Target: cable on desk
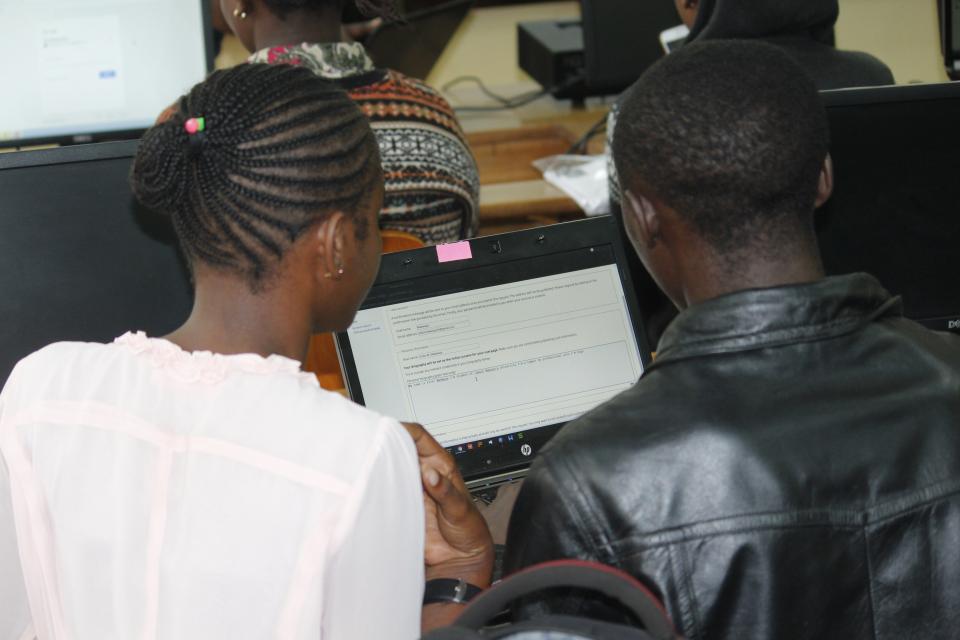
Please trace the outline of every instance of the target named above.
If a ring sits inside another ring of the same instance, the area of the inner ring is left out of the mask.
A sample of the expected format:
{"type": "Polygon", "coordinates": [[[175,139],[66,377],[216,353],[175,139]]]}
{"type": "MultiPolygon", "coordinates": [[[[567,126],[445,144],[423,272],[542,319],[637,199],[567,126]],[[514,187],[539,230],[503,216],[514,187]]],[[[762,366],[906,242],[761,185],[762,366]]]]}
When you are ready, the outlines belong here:
{"type": "Polygon", "coordinates": [[[486,86],[482,79],[474,75],[465,75],[453,79],[442,86],[442,91],[447,92],[455,86],[466,82],[470,82],[476,84],[483,94],[501,104],[506,105],[517,98],[508,98],[495,93],[486,86]]]}
{"type": "Polygon", "coordinates": [[[482,93],[499,103],[499,106],[478,105],[454,106],[454,110],[460,112],[472,112],[497,111],[521,107],[549,94],[569,88],[582,81],[583,76],[574,76],[556,86],[531,92],[508,98],[500,95],[490,90],[478,76],[460,76],[448,82],[441,87],[445,93],[452,87],[465,82],[472,82],[478,85],[482,93]]]}
{"type": "Polygon", "coordinates": [[[574,154],[578,155],[587,153],[587,146],[592,139],[596,136],[606,132],[608,118],[608,114],[604,114],[591,128],[573,144],[567,152],[568,155],[574,154]]]}

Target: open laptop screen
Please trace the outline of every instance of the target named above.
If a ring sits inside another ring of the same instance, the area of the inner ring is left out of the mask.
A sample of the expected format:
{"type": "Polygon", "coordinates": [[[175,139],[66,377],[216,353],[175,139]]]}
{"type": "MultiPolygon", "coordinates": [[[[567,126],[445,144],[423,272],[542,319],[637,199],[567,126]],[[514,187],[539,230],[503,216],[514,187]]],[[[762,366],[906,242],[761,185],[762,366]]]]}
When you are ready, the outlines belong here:
{"type": "Polygon", "coordinates": [[[625,294],[620,250],[609,234],[615,230],[611,219],[602,219],[473,240],[470,259],[446,264],[438,262],[435,248],[385,256],[380,278],[341,343],[352,397],[384,414],[421,423],[458,458],[465,476],[489,473],[514,464],[522,465],[558,427],[633,385],[644,370],[645,350],[638,344],[635,305],[625,294]],[[417,275],[402,278],[405,270],[417,275]],[[416,261],[404,268],[404,259],[416,261]],[[417,267],[416,260],[431,262],[417,267]]]}

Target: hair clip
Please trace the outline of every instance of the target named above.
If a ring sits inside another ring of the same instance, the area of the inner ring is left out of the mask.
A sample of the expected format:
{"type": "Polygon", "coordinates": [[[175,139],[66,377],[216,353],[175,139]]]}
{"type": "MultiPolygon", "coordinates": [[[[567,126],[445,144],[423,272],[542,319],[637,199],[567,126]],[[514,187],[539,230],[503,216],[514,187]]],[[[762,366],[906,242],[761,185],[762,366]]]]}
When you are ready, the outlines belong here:
{"type": "Polygon", "coordinates": [[[188,134],[193,135],[205,131],[205,118],[201,117],[196,118],[189,118],[184,124],[184,128],[188,134]]]}

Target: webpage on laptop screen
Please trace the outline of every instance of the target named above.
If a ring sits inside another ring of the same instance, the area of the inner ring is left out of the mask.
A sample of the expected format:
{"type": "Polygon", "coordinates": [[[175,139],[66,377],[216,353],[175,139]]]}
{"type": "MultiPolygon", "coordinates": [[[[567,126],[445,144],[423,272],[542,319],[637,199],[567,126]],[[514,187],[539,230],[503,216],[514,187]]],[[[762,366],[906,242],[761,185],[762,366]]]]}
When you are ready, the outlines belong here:
{"type": "Polygon", "coordinates": [[[361,310],[348,333],[366,406],[404,420],[421,422],[444,447],[570,421],[635,383],[643,371],[616,264],[605,265],[361,310]]]}

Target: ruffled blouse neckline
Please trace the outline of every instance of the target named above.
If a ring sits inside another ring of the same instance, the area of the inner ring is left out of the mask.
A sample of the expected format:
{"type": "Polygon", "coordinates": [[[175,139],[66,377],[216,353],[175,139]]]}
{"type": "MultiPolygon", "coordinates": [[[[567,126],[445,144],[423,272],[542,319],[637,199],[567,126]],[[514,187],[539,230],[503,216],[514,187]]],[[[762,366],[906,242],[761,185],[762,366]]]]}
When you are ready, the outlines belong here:
{"type": "Polygon", "coordinates": [[[373,71],[376,67],[361,43],[351,42],[319,43],[304,43],[276,46],[262,49],[252,54],[248,59],[249,63],[287,64],[304,67],[327,79],[338,79],[347,78],[373,71]]]}
{"type": "Polygon", "coordinates": [[[232,373],[239,372],[263,375],[284,374],[302,374],[300,362],[284,356],[274,354],[266,357],[251,353],[226,355],[207,351],[188,352],[177,345],[165,339],[148,337],[143,331],[127,333],[115,339],[114,343],[129,348],[135,353],[149,358],[153,365],[169,372],[176,377],[190,382],[218,383],[232,373]]]}

